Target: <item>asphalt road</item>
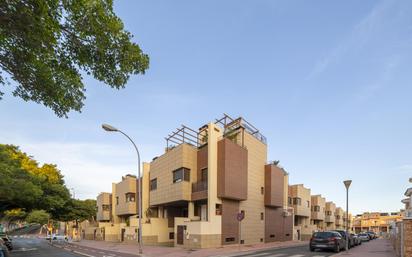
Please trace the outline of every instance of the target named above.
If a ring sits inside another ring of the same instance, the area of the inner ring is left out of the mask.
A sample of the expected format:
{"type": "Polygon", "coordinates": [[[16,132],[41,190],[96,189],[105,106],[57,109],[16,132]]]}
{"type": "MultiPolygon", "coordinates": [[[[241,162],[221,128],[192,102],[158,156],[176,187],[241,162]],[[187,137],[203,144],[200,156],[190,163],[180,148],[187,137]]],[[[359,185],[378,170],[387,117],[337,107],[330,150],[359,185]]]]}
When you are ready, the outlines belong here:
{"type": "Polygon", "coordinates": [[[331,251],[320,251],[310,252],[309,247],[305,245],[305,246],[292,247],[288,248],[278,249],[268,249],[261,251],[245,254],[241,254],[235,256],[237,257],[324,257],[333,255],[335,253],[331,251]]]}
{"type": "Polygon", "coordinates": [[[77,257],[81,256],[72,253],[49,245],[45,239],[31,238],[13,238],[13,242],[14,250],[10,252],[11,257],[43,257],[47,256],[60,257],[77,257]]]}
{"type": "Polygon", "coordinates": [[[47,240],[43,239],[35,238],[13,238],[14,251],[11,251],[11,257],[44,257],[48,256],[53,257],[77,257],[81,256],[92,257],[135,257],[138,255],[133,255],[115,252],[96,249],[80,246],[71,246],[64,243],[53,243],[53,246],[50,245],[47,240]]]}

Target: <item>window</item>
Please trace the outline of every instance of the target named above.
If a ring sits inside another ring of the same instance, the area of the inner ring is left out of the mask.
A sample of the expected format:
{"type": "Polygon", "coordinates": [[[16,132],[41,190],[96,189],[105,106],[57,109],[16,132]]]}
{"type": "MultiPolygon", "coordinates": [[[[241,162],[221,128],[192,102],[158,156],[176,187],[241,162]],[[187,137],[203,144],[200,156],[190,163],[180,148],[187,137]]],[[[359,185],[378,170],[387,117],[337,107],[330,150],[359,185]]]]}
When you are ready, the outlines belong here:
{"type": "Polygon", "coordinates": [[[157,188],[157,178],[155,178],[151,180],[150,183],[150,191],[156,190],[157,188]]]}
{"type": "Polygon", "coordinates": [[[307,206],[309,209],[310,205],[310,201],[307,201],[307,206]]]}
{"type": "Polygon", "coordinates": [[[205,182],[208,181],[208,168],[205,168],[201,169],[201,181],[205,182]]]}
{"type": "Polygon", "coordinates": [[[316,212],[320,212],[320,206],[316,205],[317,206],[313,206],[313,210],[316,212]]]}
{"type": "Polygon", "coordinates": [[[134,193],[127,193],[125,194],[126,202],[135,202],[135,198],[136,194],[134,193]]]}
{"type": "Polygon", "coordinates": [[[110,211],[110,205],[103,204],[102,206],[102,210],[105,211],[110,211]]]}
{"type": "Polygon", "coordinates": [[[222,205],[220,204],[216,204],[215,209],[216,207],[216,215],[222,215],[222,205]]]}
{"type": "Polygon", "coordinates": [[[116,205],[120,204],[119,203],[119,197],[116,197],[116,205]]]}
{"type": "Polygon", "coordinates": [[[185,168],[181,168],[174,171],[173,172],[173,183],[177,183],[183,181],[190,181],[190,169],[185,168]]]}
{"type": "Polygon", "coordinates": [[[244,219],[245,217],[245,211],[243,210],[241,210],[241,214],[242,212],[244,219]]]}
{"type": "Polygon", "coordinates": [[[264,195],[264,187],[261,187],[261,194],[264,195]]]}
{"type": "Polygon", "coordinates": [[[301,198],[295,197],[297,198],[293,198],[293,205],[301,205],[301,198]]]}
{"type": "Polygon", "coordinates": [[[150,217],[151,218],[158,218],[159,216],[159,211],[158,207],[151,207],[153,208],[149,208],[149,210],[146,215],[150,217]]]}
{"type": "Polygon", "coordinates": [[[174,232],[170,232],[169,235],[169,239],[174,239],[174,232]]]}
{"type": "Polygon", "coordinates": [[[292,198],[290,197],[288,197],[288,204],[291,205],[292,205],[292,198]]]}
{"type": "Polygon", "coordinates": [[[264,220],[264,215],[262,211],[260,214],[261,221],[262,220],[264,220]]]}

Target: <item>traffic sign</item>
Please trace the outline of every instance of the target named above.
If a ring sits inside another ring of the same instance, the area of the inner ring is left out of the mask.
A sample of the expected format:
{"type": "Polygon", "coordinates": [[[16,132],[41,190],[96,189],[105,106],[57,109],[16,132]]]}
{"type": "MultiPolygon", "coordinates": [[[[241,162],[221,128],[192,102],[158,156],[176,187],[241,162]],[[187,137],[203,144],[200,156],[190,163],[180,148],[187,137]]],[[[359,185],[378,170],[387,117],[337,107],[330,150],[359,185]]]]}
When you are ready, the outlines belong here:
{"type": "Polygon", "coordinates": [[[237,215],[237,219],[240,223],[244,218],[244,212],[239,212],[237,215]]]}

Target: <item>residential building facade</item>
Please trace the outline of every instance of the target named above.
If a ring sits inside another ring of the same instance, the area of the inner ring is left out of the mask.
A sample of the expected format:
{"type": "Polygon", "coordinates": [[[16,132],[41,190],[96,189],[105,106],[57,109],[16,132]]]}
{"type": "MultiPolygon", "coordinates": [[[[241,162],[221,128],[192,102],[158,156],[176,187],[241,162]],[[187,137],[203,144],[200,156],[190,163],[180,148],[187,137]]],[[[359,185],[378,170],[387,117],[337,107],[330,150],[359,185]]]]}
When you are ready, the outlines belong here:
{"type": "MultiPolygon", "coordinates": [[[[166,147],[164,153],[143,166],[142,186],[142,236],[144,245],[171,245],[192,248],[216,247],[228,244],[250,244],[262,242],[282,241],[293,240],[293,209],[288,207],[288,174],[276,162],[268,163],[266,138],[256,128],[241,117],[233,119],[226,115],[221,119],[207,124],[195,131],[185,126],[171,133],[166,139],[166,147]],[[243,217],[240,223],[239,217],[243,217]]],[[[98,196],[98,211],[99,227],[95,233],[100,234],[94,238],[102,238],[118,241],[137,240],[138,225],[137,220],[138,215],[137,211],[138,201],[136,195],[139,179],[128,174],[118,183],[113,184],[111,193],[103,193],[98,196]],[[109,209],[112,215],[106,214],[109,209]]]]}
{"type": "Polygon", "coordinates": [[[296,185],[290,185],[288,192],[288,199],[289,206],[293,207],[294,211],[294,225],[296,234],[295,238],[299,240],[307,240],[311,237],[314,230],[316,230],[316,226],[311,224],[311,189],[305,188],[303,184],[298,184],[296,185]]]}
{"type": "Polygon", "coordinates": [[[320,231],[324,231],[325,229],[325,213],[326,199],[320,195],[312,195],[311,198],[311,224],[316,226],[316,230],[320,231]]]}

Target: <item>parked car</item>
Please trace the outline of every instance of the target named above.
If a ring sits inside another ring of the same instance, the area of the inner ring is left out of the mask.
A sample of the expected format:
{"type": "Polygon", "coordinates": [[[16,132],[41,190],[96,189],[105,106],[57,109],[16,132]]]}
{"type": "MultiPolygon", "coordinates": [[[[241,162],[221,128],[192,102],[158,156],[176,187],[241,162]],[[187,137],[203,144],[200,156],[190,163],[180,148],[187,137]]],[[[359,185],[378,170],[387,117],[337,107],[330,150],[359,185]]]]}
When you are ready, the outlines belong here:
{"type": "Polygon", "coordinates": [[[355,246],[361,245],[362,243],[361,239],[358,237],[358,235],[351,233],[351,236],[354,238],[354,242],[355,246]]]}
{"type": "Polygon", "coordinates": [[[348,233],[344,230],[333,230],[341,234],[342,237],[345,241],[345,246],[344,246],[346,249],[346,240],[350,240],[348,242],[348,248],[354,247],[355,246],[354,242],[354,238],[348,233]]]}
{"type": "Polygon", "coordinates": [[[315,232],[310,240],[309,245],[310,251],[313,251],[317,249],[323,249],[332,250],[336,252],[338,252],[343,249],[345,248],[345,241],[342,237],[341,234],[335,231],[326,231],[324,232],[315,232]]]}
{"type": "Polygon", "coordinates": [[[67,241],[67,236],[63,235],[56,234],[52,236],[52,240],[61,241],[67,241]]]}
{"type": "Polygon", "coordinates": [[[361,233],[359,234],[358,235],[358,236],[362,242],[366,242],[370,241],[370,237],[369,234],[365,233],[361,233]]]}
{"type": "Polygon", "coordinates": [[[13,248],[13,246],[11,236],[10,238],[7,234],[3,233],[0,233],[0,237],[3,241],[5,245],[8,249],[10,252],[13,248]]]}
{"type": "Polygon", "coordinates": [[[366,233],[369,235],[371,240],[378,238],[377,237],[376,233],[372,231],[367,231],[366,233]]]}
{"type": "Polygon", "coordinates": [[[3,240],[3,239],[0,238],[0,257],[10,257],[9,252],[9,251],[3,240]]]}

